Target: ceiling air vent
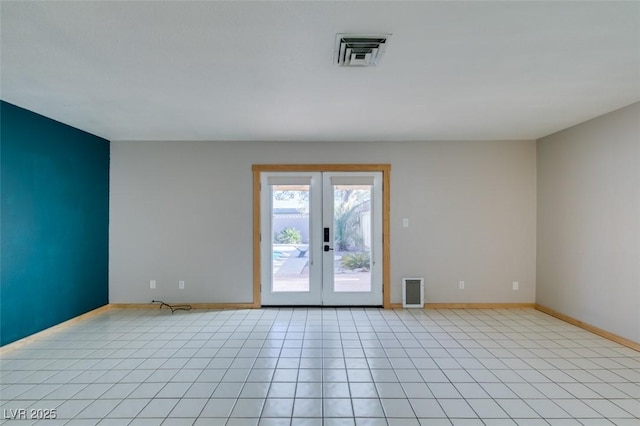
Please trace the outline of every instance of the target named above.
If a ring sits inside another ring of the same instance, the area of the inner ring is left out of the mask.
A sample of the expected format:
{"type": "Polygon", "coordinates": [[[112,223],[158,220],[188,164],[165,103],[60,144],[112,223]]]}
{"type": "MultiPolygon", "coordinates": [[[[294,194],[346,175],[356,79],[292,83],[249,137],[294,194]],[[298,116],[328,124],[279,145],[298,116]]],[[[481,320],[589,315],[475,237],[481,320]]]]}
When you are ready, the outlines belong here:
{"type": "Polygon", "coordinates": [[[369,67],[376,66],[385,51],[386,42],[390,35],[388,34],[377,35],[337,34],[335,53],[335,61],[338,65],[346,67],[369,67]]]}

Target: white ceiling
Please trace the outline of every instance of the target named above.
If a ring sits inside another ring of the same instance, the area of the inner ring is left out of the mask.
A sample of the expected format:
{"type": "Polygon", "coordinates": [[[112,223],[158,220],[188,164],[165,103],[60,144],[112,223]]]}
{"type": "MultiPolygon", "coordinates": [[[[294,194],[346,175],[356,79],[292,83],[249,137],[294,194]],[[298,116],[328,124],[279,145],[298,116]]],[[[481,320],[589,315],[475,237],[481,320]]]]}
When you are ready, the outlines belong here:
{"type": "Polygon", "coordinates": [[[640,2],[552,2],[256,1],[109,1],[105,2],[1,1],[1,99],[112,140],[310,140],[333,141],[370,140],[535,139],[640,100],[640,2]],[[392,33],[382,60],[376,68],[343,68],[332,64],[336,33],[373,33],[392,33]]]}

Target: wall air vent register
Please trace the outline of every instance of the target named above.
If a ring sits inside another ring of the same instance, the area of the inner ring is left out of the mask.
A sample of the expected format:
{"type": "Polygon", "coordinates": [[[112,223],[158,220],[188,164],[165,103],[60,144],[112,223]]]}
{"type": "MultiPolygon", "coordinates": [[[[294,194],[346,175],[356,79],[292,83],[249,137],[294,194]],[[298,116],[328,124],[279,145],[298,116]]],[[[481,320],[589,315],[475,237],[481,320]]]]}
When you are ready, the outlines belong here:
{"type": "Polygon", "coordinates": [[[408,308],[424,308],[424,278],[403,278],[402,285],[402,295],[403,307],[408,308]]]}

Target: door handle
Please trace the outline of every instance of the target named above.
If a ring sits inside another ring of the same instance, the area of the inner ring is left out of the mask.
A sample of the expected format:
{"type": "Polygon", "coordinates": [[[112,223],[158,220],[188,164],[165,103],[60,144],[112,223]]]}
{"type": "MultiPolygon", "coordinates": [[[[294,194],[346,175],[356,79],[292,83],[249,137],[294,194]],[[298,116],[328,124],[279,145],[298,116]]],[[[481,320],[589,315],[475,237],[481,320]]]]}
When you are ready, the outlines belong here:
{"type": "Polygon", "coordinates": [[[324,251],[327,252],[331,250],[335,250],[332,248],[328,245],[324,245],[324,251]]]}

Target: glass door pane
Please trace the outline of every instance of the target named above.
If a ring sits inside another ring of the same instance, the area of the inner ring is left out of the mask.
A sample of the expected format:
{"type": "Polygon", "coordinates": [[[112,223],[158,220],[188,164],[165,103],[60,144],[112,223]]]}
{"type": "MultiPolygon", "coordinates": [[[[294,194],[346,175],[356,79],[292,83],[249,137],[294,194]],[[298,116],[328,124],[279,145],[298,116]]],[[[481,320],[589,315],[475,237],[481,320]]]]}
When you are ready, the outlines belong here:
{"type": "Polygon", "coordinates": [[[310,213],[309,209],[310,203],[310,185],[272,185],[272,207],[271,211],[272,231],[272,275],[271,284],[273,292],[308,292],[310,288],[309,259],[310,213]]]}
{"type": "Polygon", "coordinates": [[[371,288],[371,195],[372,185],[333,185],[334,212],[333,219],[334,240],[333,244],[334,264],[333,291],[338,292],[369,292],[371,288]]]}

